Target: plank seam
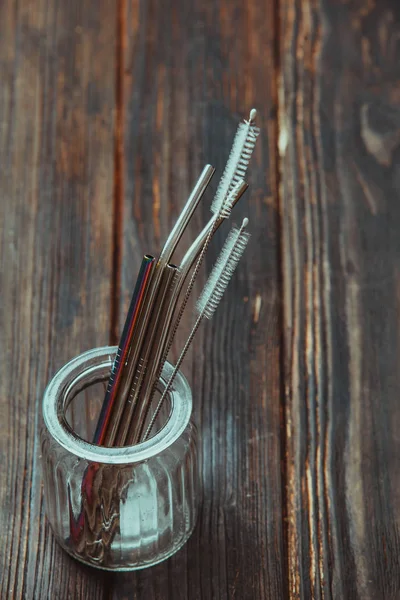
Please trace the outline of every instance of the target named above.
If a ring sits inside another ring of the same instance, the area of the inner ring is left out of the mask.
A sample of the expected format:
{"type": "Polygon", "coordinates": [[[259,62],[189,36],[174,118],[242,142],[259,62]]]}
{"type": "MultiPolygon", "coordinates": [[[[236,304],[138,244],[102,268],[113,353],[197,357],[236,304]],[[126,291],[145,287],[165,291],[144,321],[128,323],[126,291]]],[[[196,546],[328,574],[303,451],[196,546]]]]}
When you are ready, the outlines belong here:
{"type": "Polygon", "coordinates": [[[124,178],[124,162],[123,158],[124,138],[123,134],[124,112],[123,108],[124,100],[124,65],[125,29],[124,17],[126,13],[125,8],[125,0],[118,0],[116,24],[116,64],[115,97],[116,108],[115,112],[114,135],[114,192],[113,196],[112,255],[112,271],[110,297],[110,326],[109,337],[111,345],[118,342],[120,312],[119,308],[122,250],[121,244],[122,236],[122,223],[124,188],[123,184],[124,178]]]}
{"type": "Polygon", "coordinates": [[[275,186],[277,197],[277,253],[277,287],[280,293],[281,300],[278,304],[278,320],[280,324],[279,349],[280,392],[279,396],[281,400],[280,411],[280,424],[281,482],[283,550],[282,579],[283,591],[286,598],[289,594],[289,581],[288,577],[289,569],[288,537],[289,529],[287,515],[287,445],[288,447],[285,384],[285,347],[283,301],[284,286],[283,259],[283,246],[284,242],[283,229],[283,219],[282,168],[279,146],[281,115],[282,108],[280,104],[279,90],[282,69],[281,58],[281,39],[280,35],[282,28],[280,5],[280,0],[274,0],[273,12],[274,16],[274,72],[275,76],[273,89],[274,101],[277,113],[274,144],[275,152],[275,186]]]}

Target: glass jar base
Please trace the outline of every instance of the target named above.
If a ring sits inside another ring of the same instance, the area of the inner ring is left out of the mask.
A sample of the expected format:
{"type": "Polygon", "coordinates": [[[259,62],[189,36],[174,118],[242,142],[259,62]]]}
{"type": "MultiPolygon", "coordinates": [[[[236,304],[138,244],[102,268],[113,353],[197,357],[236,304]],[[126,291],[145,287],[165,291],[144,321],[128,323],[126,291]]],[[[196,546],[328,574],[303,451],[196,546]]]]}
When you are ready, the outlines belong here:
{"type": "Polygon", "coordinates": [[[183,548],[191,536],[196,526],[196,521],[189,531],[185,535],[183,539],[173,548],[153,560],[140,564],[129,564],[110,566],[104,566],[104,564],[96,562],[83,558],[81,555],[74,553],[70,546],[60,539],[50,522],[49,524],[55,538],[60,546],[70,557],[87,566],[93,567],[101,571],[116,572],[129,572],[136,571],[155,566],[160,563],[170,558],[183,548]]]}

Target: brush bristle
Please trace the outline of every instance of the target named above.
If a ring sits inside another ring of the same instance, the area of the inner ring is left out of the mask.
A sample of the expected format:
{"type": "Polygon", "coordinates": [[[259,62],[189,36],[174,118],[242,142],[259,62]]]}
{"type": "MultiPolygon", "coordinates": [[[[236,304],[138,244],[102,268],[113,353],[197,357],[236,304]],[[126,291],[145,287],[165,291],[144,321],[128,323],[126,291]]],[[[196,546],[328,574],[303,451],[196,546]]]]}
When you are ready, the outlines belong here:
{"type": "Polygon", "coordinates": [[[230,193],[238,183],[240,179],[244,179],[249,162],[260,130],[251,122],[240,123],[236,133],[228,161],[218,187],[210,210],[215,214],[223,212],[225,202],[228,202],[230,193]]]}
{"type": "Polygon", "coordinates": [[[206,318],[211,319],[241,258],[249,240],[250,236],[243,228],[248,224],[244,223],[241,229],[233,228],[228,237],[215,264],[196,305],[197,312],[206,318]]]}
{"type": "Polygon", "coordinates": [[[237,196],[241,189],[244,183],[244,179],[240,179],[237,183],[229,193],[226,199],[223,203],[221,208],[216,215],[225,219],[229,218],[235,201],[237,196]]]}

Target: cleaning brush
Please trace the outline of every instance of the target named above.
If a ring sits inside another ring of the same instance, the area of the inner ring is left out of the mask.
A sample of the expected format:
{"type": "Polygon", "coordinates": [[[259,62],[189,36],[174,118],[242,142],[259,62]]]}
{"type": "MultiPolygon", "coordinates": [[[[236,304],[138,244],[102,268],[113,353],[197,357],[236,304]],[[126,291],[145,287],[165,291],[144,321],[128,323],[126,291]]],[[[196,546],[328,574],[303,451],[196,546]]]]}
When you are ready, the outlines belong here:
{"type": "Polygon", "coordinates": [[[249,120],[239,124],[227,163],[216,192],[211,208],[212,211],[215,215],[220,210],[229,194],[242,178],[244,179],[247,169],[260,129],[253,124],[257,114],[256,109],[253,108],[250,112],[249,120]]]}
{"type": "Polygon", "coordinates": [[[225,169],[220,181],[211,206],[211,211],[214,216],[214,221],[197,261],[177,316],[172,329],[164,357],[166,359],[174,339],[202,263],[206,252],[220,219],[229,219],[236,197],[242,195],[248,186],[243,180],[260,131],[254,124],[257,110],[253,108],[250,112],[249,120],[239,124],[225,169]]]}
{"type": "Polygon", "coordinates": [[[223,295],[245,249],[249,240],[250,236],[245,230],[249,221],[245,218],[240,229],[234,227],[230,233],[223,247],[215,265],[197,302],[196,306],[197,318],[189,336],[183,348],[169,380],[164,390],[154,413],[143,437],[139,436],[140,441],[145,441],[148,437],[164,401],[172,386],[174,380],[186,355],[189,347],[200,325],[204,318],[211,319],[223,295]]]}
{"type": "Polygon", "coordinates": [[[181,321],[185,309],[197,277],[206,252],[208,248],[214,233],[217,227],[218,219],[225,219],[229,218],[235,199],[247,189],[248,184],[241,179],[233,189],[224,201],[217,213],[214,213],[214,222],[204,243],[191,276],[189,283],[173,326],[165,353],[165,359],[168,354],[173,342],[176,333],[181,321]]]}

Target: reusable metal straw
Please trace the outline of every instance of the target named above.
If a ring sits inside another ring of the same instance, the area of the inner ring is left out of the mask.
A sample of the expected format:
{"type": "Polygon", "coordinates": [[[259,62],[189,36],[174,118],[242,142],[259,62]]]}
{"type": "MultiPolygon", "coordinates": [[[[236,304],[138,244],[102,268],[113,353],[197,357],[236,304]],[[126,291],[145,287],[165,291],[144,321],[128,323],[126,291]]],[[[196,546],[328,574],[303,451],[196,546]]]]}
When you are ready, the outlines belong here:
{"type": "Polygon", "coordinates": [[[124,405],[120,402],[116,402],[119,389],[123,374],[129,355],[134,330],[145,295],[146,286],[155,264],[155,258],[149,255],[145,255],[142,262],[120,341],[116,356],[113,363],[112,370],[93,440],[93,443],[101,445],[106,443],[113,438],[114,432],[118,424],[122,411],[124,405]]]}
{"type": "Polygon", "coordinates": [[[198,181],[182,211],[163,248],[157,265],[165,266],[169,262],[187,226],[205,191],[212,177],[215,172],[215,168],[208,164],[204,168],[202,173],[200,176],[198,181]]]}
{"type": "MultiPolygon", "coordinates": [[[[110,446],[114,445],[116,438],[119,423],[123,409],[127,402],[139,363],[143,344],[150,343],[149,337],[145,335],[151,313],[154,306],[164,270],[185,230],[208,185],[215,170],[211,165],[206,165],[203,170],[164,246],[156,265],[152,270],[151,277],[147,278],[144,290],[143,300],[140,305],[130,338],[129,347],[129,357],[127,362],[122,366],[117,389],[112,392],[112,400],[106,395],[100,417],[102,421],[97,428],[94,443],[110,446]]],[[[115,387],[111,381],[111,390],[115,387]]],[[[146,348],[142,352],[147,353],[146,348]]]]}
{"type": "MultiPolygon", "coordinates": [[[[146,374],[145,382],[143,386],[143,397],[141,401],[144,406],[143,415],[143,422],[146,421],[148,410],[150,409],[160,375],[182,315],[186,306],[189,295],[193,287],[196,276],[197,276],[202,257],[207,248],[210,239],[225,217],[217,215],[210,227],[194,247],[193,251],[186,254],[180,265],[176,278],[176,283],[172,291],[172,295],[163,320],[163,326],[159,333],[157,344],[154,344],[148,370],[146,374]],[[172,320],[180,293],[186,278],[197,257],[197,263],[184,299],[179,309],[179,313],[171,333],[172,320]]],[[[228,202],[231,208],[235,202],[236,203],[247,189],[248,185],[242,180],[234,189],[228,198],[228,202]]]]}
{"type": "MultiPolygon", "coordinates": [[[[207,281],[203,291],[197,303],[196,308],[198,315],[197,319],[189,335],[183,348],[169,380],[163,392],[156,409],[144,434],[140,437],[141,441],[145,441],[148,437],[164,401],[172,386],[175,378],[198,329],[201,323],[204,318],[211,319],[223,295],[251,236],[245,230],[249,221],[245,218],[240,229],[233,228],[224,245],[216,263],[207,281]]],[[[142,422],[142,430],[144,426],[144,422],[142,422]]]]}
{"type": "MultiPolygon", "coordinates": [[[[149,360],[151,348],[151,344],[147,344],[141,356],[140,363],[133,382],[128,400],[125,405],[125,407],[116,439],[116,446],[130,445],[136,443],[136,431],[141,418],[143,408],[141,404],[137,406],[138,399],[149,360]]],[[[169,295],[177,269],[175,265],[166,265],[161,280],[159,290],[153,312],[145,335],[153,341],[157,334],[159,322],[169,295]]]]}
{"type": "MultiPolygon", "coordinates": [[[[142,312],[139,317],[132,350],[124,380],[121,385],[121,403],[132,402],[133,395],[137,401],[137,384],[136,379],[140,376],[140,383],[143,376],[137,372],[147,366],[147,357],[150,351],[156,329],[159,313],[152,314],[159,290],[159,286],[165,269],[176,248],[215,171],[211,165],[206,165],[167,240],[163,248],[150,282],[142,312]],[[149,330],[150,319],[155,322],[153,327],[149,330]],[[136,387],[132,395],[132,386],[136,387]]],[[[125,435],[120,434],[112,436],[111,442],[119,446],[124,444],[125,435]]],[[[126,428],[123,426],[124,433],[126,428]]]]}

